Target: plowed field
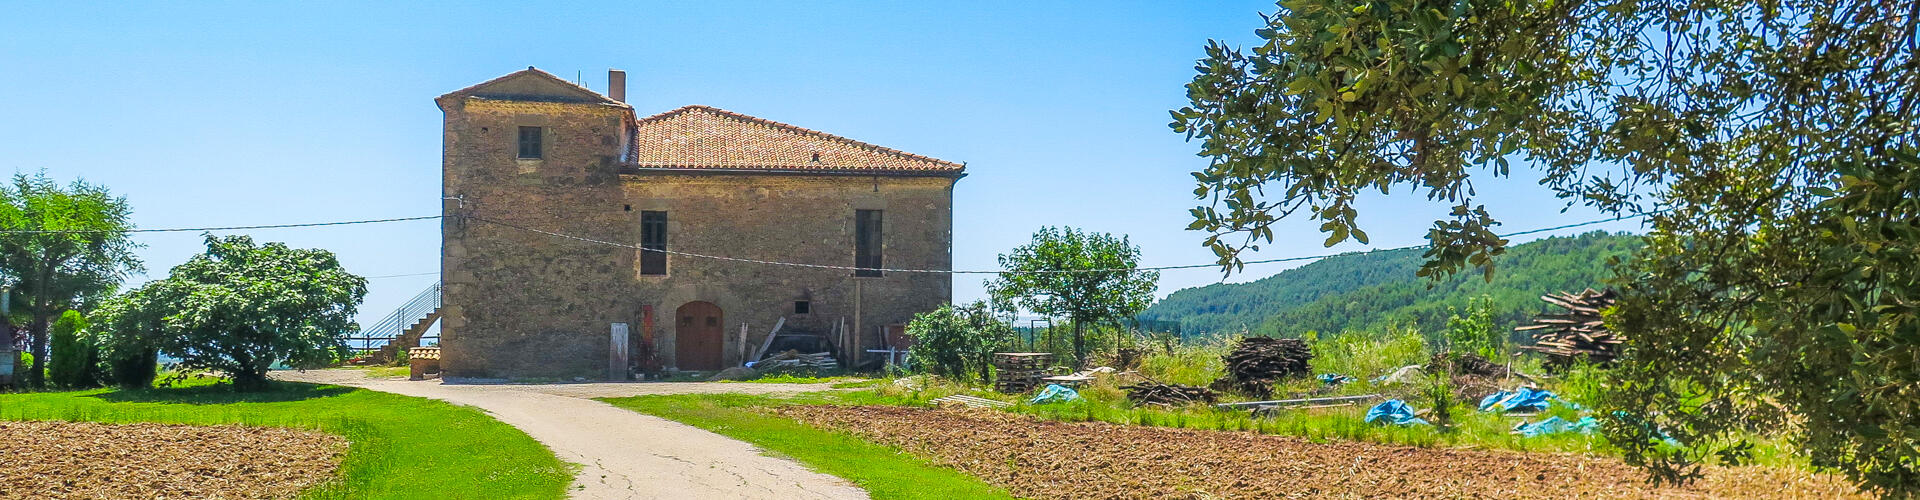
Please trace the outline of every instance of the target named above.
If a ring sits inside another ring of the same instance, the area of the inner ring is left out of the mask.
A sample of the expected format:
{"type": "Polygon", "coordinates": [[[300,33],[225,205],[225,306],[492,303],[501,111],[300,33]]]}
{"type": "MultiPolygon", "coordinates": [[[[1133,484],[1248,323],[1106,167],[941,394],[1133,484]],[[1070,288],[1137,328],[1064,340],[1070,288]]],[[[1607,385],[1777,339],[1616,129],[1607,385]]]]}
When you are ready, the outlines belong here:
{"type": "Polygon", "coordinates": [[[346,440],[330,434],[278,428],[144,424],[111,424],[33,421],[15,422],[0,421],[0,498],[65,499],[174,498],[290,498],[302,490],[332,477],[347,446],[346,440]]]}
{"type": "Polygon", "coordinates": [[[1853,489],[1837,477],[1766,468],[1715,469],[1708,478],[1687,489],[1649,487],[1641,481],[1642,474],[1615,459],[1574,455],[1408,447],[1355,442],[1316,443],[1299,438],[1242,432],[1188,430],[1096,423],[1061,423],[987,410],[938,410],[883,406],[790,406],[774,410],[813,425],[847,431],[953,467],[1010,490],[1015,496],[1037,498],[1274,498],[1278,497],[1531,498],[1712,498],[1832,498],[1854,496],[1853,489]]]}

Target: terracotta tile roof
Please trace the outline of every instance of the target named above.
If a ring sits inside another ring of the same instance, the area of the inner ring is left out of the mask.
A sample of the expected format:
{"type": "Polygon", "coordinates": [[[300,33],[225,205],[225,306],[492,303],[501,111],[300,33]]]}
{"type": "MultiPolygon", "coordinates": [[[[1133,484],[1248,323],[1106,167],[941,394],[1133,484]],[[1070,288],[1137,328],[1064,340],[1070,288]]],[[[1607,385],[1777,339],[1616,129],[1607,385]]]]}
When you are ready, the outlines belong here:
{"type": "Polygon", "coordinates": [[[691,105],[638,120],[629,166],[640,169],[812,171],[847,173],[875,173],[953,175],[962,173],[965,165],[883,147],[817,131],[701,105],[691,105]]]}

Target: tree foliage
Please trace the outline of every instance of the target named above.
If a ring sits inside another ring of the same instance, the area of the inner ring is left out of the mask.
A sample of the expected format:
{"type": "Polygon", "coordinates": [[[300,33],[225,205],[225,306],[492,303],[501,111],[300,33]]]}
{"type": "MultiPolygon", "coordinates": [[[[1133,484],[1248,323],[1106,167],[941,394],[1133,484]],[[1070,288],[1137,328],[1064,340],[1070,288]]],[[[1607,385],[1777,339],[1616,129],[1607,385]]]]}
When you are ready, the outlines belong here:
{"type": "Polygon", "coordinates": [[[83,309],[93,301],[111,294],[125,276],[143,269],[133,250],[139,246],[127,237],[132,228],[131,211],[124,198],[113,197],[105,188],[79,180],[63,187],[42,174],[16,174],[11,185],[0,185],[0,279],[17,293],[31,318],[27,323],[33,360],[27,371],[25,385],[41,386],[48,353],[48,325],[57,313],[72,309],[83,309]]]}
{"type": "Polygon", "coordinates": [[[352,319],[366,292],[366,279],[346,272],[331,252],[315,249],[293,249],[279,242],[257,246],[249,236],[206,236],[207,251],[172,269],[167,278],[148,283],[102,309],[103,336],[112,340],[112,356],[124,356],[149,347],[181,360],[180,367],[191,370],[218,370],[231,376],[238,391],[265,389],[267,370],[278,360],[294,366],[317,366],[348,355],[345,336],[356,328],[352,319]]]}
{"type": "Polygon", "coordinates": [[[996,319],[985,301],[960,306],[944,305],[938,310],[917,314],[907,327],[907,331],[913,338],[910,354],[912,360],[921,370],[960,380],[976,377],[984,383],[991,382],[992,374],[991,368],[992,356],[996,350],[1014,339],[1012,327],[996,319]]]}
{"type": "Polygon", "coordinates": [[[1461,311],[1449,307],[1450,316],[1447,322],[1446,335],[1449,351],[1461,354],[1475,354],[1498,363],[1506,351],[1507,329],[1501,327],[1494,322],[1493,315],[1494,306],[1491,297],[1484,296],[1469,299],[1462,316],[1461,311]]]}
{"type": "Polygon", "coordinates": [[[1088,324],[1112,322],[1135,315],[1148,307],[1159,276],[1157,272],[1137,270],[1141,252],[1125,238],[1103,233],[1090,233],[1071,228],[1043,227],[1034,234],[1031,242],[999,256],[999,263],[1006,272],[986,283],[989,293],[998,302],[1012,304],[1043,315],[1066,318],[1072,322],[1076,362],[1084,364],[1087,358],[1084,329],[1088,324]]]}
{"type": "Polygon", "coordinates": [[[92,344],[100,348],[102,357],[108,365],[108,375],[113,383],[122,388],[137,389],[150,387],[157,374],[159,336],[164,327],[164,309],[146,307],[148,288],[142,287],[121,294],[106,300],[92,312],[87,336],[92,344]]]}
{"type": "Polygon", "coordinates": [[[1509,161],[1522,160],[1562,199],[1622,215],[1646,215],[1651,228],[1645,249],[1626,262],[1613,325],[1630,339],[1602,406],[1642,420],[1607,426],[1616,446],[1666,480],[1684,480],[1703,458],[1737,459],[1743,447],[1733,438],[1774,399],[1799,423],[1800,442],[1816,465],[1836,467],[1873,490],[1899,495],[1920,494],[1920,433],[1913,426],[1920,372],[1913,314],[1914,186],[1920,148],[1920,5],[1885,0],[1715,1],[1550,0],[1415,2],[1286,0],[1258,32],[1265,42],[1248,52],[1211,42],[1188,91],[1193,105],[1174,112],[1174,128],[1200,141],[1212,165],[1196,174],[1199,195],[1213,204],[1196,208],[1194,228],[1213,232],[1207,241],[1230,267],[1241,249],[1272,239],[1271,222],[1301,210],[1324,225],[1330,244],[1359,237],[1354,200],[1363,191],[1413,190],[1453,206],[1432,228],[1422,275],[1439,276],[1477,265],[1489,276],[1505,243],[1490,230],[1498,221],[1475,201],[1474,175],[1510,176],[1509,161]],[[1686,446],[1679,449],[1656,437],[1664,431],[1686,446]]]}

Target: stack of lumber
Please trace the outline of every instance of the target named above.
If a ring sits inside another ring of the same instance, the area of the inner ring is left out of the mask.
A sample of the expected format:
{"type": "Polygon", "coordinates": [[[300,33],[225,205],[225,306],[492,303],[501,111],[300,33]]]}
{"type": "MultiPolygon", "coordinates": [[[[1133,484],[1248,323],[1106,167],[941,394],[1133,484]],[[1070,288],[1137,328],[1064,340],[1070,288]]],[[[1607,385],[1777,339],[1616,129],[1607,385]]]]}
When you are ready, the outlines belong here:
{"type": "Polygon", "coordinates": [[[1271,397],[1273,383],[1285,378],[1308,375],[1311,371],[1309,364],[1312,355],[1309,346],[1301,339],[1281,339],[1261,337],[1250,337],[1241,340],[1230,353],[1222,357],[1226,367],[1227,375],[1214,383],[1216,389],[1231,390],[1259,398],[1271,397]]]}
{"type": "Polygon", "coordinates": [[[1149,404],[1167,406],[1178,406],[1197,403],[1213,403],[1217,398],[1216,392],[1208,388],[1175,384],[1164,384],[1153,382],[1142,382],[1138,384],[1120,387],[1127,392],[1127,398],[1136,406],[1149,404]]]}
{"type": "Polygon", "coordinates": [[[1517,327],[1516,331],[1531,331],[1535,345],[1522,347],[1548,355],[1555,364],[1568,364],[1583,357],[1597,363],[1609,362],[1617,356],[1624,339],[1605,328],[1600,312],[1617,301],[1617,294],[1611,290],[1601,291],[1587,289],[1579,294],[1561,292],[1540,297],[1543,301],[1566,310],[1566,313],[1537,315],[1532,325],[1517,327]]]}
{"type": "Polygon", "coordinates": [[[765,372],[789,369],[808,369],[823,370],[837,367],[837,362],[830,352],[803,354],[793,350],[789,350],[756,362],[753,367],[756,371],[765,372]]]}
{"type": "Polygon", "coordinates": [[[993,363],[996,373],[995,389],[1002,393],[1015,394],[1028,392],[1038,387],[1042,378],[1048,376],[1047,369],[1052,366],[1055,357],[1050,353],[994,353],[993,363]]]}

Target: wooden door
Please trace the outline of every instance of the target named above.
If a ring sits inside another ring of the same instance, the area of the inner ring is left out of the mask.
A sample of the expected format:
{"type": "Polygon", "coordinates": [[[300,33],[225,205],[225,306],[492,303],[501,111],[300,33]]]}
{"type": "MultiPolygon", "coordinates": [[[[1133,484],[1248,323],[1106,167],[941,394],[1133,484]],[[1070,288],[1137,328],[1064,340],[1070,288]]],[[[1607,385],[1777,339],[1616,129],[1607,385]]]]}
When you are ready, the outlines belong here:
{"type": "Polygon", "coordinates": [[[679,307],[676,312],[675,346],[677,367],[682,370],[718,370],[722,368],[723,338],[724,322],[721,308],[709,302],[697,301],[687,303],[679,307]]]}

